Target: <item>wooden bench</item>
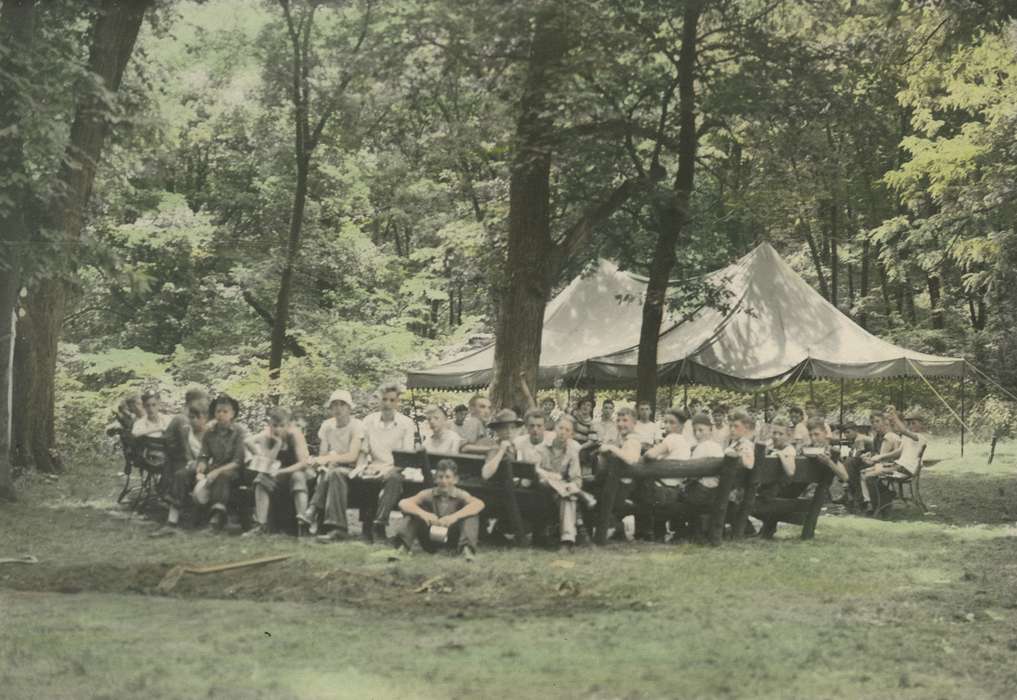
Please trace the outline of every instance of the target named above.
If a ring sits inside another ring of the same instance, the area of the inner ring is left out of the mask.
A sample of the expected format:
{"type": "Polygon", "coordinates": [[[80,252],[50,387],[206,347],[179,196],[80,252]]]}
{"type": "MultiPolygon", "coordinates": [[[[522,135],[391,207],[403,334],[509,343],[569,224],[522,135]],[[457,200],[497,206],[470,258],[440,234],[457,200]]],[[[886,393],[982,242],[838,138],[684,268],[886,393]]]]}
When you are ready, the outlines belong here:
{"type": "Polygon", "coordinates": [[[771,536],[777,522],[783,521],[802,525],[801,539],[810,539],[814,537],[817,522],[834,476],[832,470],[812,457],[797,457],[794,476],[788,479],[778,457],[765,457],[765,448],[757,445],[755,465],[752,470],[739,469],[734,487],[744,489],[742,500],[732,521],[732,537],[736,539],[743,537],[749,514],[763,521],[763,537],[771,536]],[[815,493],[808,499],[766,495],[770,491],[790,484],[797,485],[804,494],[810,484],[815,484],[815,493]]]}
{"type": "Polygon", "coordinates": [[[734,483],[737,466],[737,458],[726,457],[679,461],[675,460],[664,460],[630,465],[614,455],[608,454],[604,456],[605,477],[599,498],[599,521],[594,539],[597,544],[605,544],[607,540],[607,530],[614,512],[622,478],[632,478],[638,489],[640,483],[649,479],[715,477],[720,480],[712,504],[701,507],[686,503],[678,503],[658,515],[670,517],[694,517],[705,515],[709,520],[706,534],[708,542],[713,546],[721,543],[731,490],[734,483]]]}
{"type": "Polygon", "coordinates": [[[538,514],[545,504],[544,495],[536,489],[537,480],[536,467],[531,463],[504,459],[495,474],[487,481],[481,475],[486,459],[478,455],[393,451],[397,466],[420,468],[424,474],[423,488],[433,486],[433,474],[438,462],[444,459],[453,460],[457,465],[460,487],[476,496],[485,502],[485,516],[507,519],[516,538],[515,542],[520,544],[526,542],[526,528],[522,514],[538,514]],[[529,485],[520,484],[527,481],[529,485]]]}

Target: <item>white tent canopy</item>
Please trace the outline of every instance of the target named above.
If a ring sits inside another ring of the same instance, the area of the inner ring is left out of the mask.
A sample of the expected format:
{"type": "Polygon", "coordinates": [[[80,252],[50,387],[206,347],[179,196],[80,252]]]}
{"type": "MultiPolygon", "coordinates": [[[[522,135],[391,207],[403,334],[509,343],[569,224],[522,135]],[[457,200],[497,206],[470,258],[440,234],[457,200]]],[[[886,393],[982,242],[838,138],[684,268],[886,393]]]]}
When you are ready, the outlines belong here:
{"type": "MultiPolygon", "coordinates": [[[[937,356],[905,349],[872,335],[830,304],[790,267],[768,243],[763,243],[735,263],[709,275],[710,282],[728,290],[722,309],[703,307],[686,318],[665,317],[658,346],[658,366],[662,381],[705,384],[745,391],[764,389],[802,378],[882,378],[904,376],[963,376],[966,364],[962,358],[937,356]]],[[[582,377],[598,387],[635,385],[645,279],[619,271],[615,265],[602,260],[593,275],[577,278],[549,304],[545,317],[539,380],[543,386],[558,378],[577,380],[582,377]]],[[[433,368],[408,374],[410,387],[461,388],[486,385],[490,380],[494,358],[493,344],[472,353],[433,368]]]]}

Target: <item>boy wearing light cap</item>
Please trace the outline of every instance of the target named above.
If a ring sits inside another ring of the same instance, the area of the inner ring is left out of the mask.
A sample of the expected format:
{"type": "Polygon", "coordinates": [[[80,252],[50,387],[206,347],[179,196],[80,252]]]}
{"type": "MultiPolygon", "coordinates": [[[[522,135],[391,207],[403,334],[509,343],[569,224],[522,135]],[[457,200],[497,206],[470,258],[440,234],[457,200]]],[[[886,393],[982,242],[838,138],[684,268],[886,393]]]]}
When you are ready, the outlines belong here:
{"type": "Polygon", "coordinates": [[[323,527],[328,531],[318,539],[325,542],[345,539],[348,534],[347,510],[348,490],[347,477],[360,459],[365,433],[364,427],[360,420],[352,416],[351,412],[355,405],[349,391],[340,388],[332,393],[326,405],[333,415],[321,424],[318,432],[319,444],[319,455],[310,459],[308,463],[318,470],[318,483],[307,510],[297,516],[299,522],[310,527],[311,534],[317,534],[319,516],[323,518],[323,527]]]}

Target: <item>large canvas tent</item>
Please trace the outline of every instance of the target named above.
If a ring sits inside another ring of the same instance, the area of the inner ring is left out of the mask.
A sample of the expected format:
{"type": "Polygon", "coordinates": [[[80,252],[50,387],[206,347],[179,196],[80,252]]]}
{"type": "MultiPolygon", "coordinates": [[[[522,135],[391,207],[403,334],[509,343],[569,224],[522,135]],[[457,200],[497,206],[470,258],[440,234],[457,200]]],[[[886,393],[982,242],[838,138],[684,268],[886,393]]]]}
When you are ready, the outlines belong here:
{"type": "MultiPolygon", "coordinates": [[[[666,317],[659,342],[658,365],[662,382],[704,384],[754,392],[805,378],[873,379],[906,376],[964,376],[966,364],[962,358],[935,356],[902,348],[870,334],[828,302],[791,268],[768,243],[763,243],[737,262],[708,276],[710,283],[726,289],[720,308],[704,307],[685,318],[666,317]]],[[[593,274],[577,278],[547,306],[538,383],[544,386],[559,378],[583,382],[598,388],[635,385],[644,279],[619,271],[615,265],[602,260],[593,274]]],[[[494,355],[493,344],[433,368],[409,373],[409,386],[419,388],[461,388],[483,386],[490,382],[494,355]]]]}

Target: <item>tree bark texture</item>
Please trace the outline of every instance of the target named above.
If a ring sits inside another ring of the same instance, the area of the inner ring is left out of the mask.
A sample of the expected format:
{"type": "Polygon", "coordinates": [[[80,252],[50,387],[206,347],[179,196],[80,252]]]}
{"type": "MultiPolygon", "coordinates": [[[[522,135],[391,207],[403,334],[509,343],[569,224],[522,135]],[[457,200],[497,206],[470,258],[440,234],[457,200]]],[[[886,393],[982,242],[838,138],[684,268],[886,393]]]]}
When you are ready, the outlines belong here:
{"type": "Polygon", "coordinates": [[[13,410],[14,356],[16,321],[21,272],[22,245],[28,237],[28,219],[32,201],[22,133],[16,126],[26,117],[19,108],[19,101],[9,92],[15,79],[24,78],[33,41],[35,21],[35,0],[4,0],[0,10],[0,42],[14,50],[3,55],[0,64],[0,133],[0,168],[6,178],[2,196],[8,203],[0,208],[0,500],[16,500],[13,478],[13,410]]]}
{"type": "Polygon", "coordinates": [[[550,115],[551,97],[554,93],[556,77],[567,49],[567,40],[561,17],[552,7],[537,15],[515,135],[515,153],[510,177],[506,284],[501,294],[497,318],[494,369],[491,387],[491,401],[497,407],[523,408],[527,405],[520,381],[521,373],[530,387],[536,387],[541,346],[544,309],[551,291],[552,280],[550,255],[553,247],[550,231],[550,176],[554,123],[550,115]]]}
{"type": "MultiPolygon", "coordinates": [[[[54,275],[42,279],[31,288],[25,303],[25,317],[19,325],[25,332],[24,342],[17,345],[25,353],[24,364],[27,374],[14,403],[24,415],[19,423],[22,433],[14,438],[26,449],[29,460],[41,471],[56,471],[59,465],[50,452],[55,448],[54,419],[54,393],[57,349],[67,303],[68,283],[65,277],[54,275]]],[[[63,246],[60,257],[72,268],[77,244],[82,230],[84,213],[110,126],[105,94],[90,89],[82,93],[77,102],[55,200],[51,205],[48,225],[60,232],[63,246]]],[[[133,50],[145,12],[151,4],[151,0],[106,0],[99,5],[92,31],[88,67],[106,91],[114,93],[119,89],[125,68],[133,50]]]]}
{"type": "Polygon", "coordinates": [[[695,80],[698,24],[704,2],[698,0],[686,3],[683,14],[682,39],[677,67],[679,103],[678,166],[673,193],[657,207],[659,229],[643,305],[637,371],[637,400],[649,401],[655,411],[658,380],[658,343],[666,300],[668,283],[676,261],[675,248],[688,222],[694,180],[695,162],[697,149],[695,80]]]}

